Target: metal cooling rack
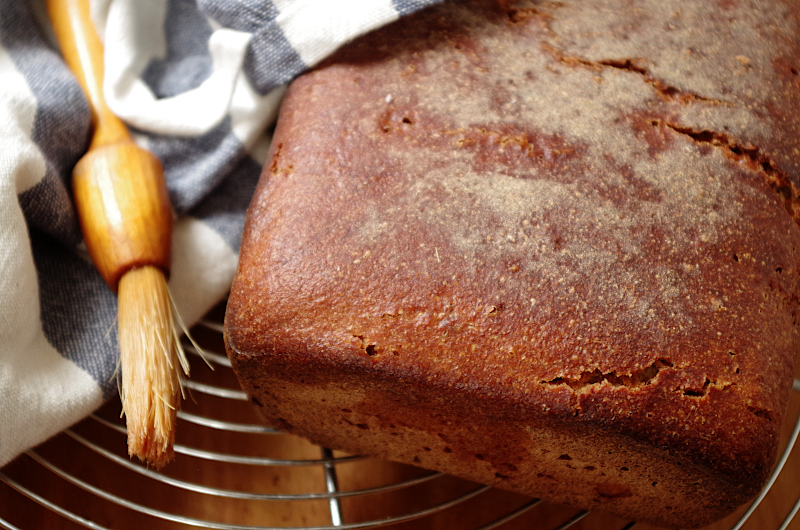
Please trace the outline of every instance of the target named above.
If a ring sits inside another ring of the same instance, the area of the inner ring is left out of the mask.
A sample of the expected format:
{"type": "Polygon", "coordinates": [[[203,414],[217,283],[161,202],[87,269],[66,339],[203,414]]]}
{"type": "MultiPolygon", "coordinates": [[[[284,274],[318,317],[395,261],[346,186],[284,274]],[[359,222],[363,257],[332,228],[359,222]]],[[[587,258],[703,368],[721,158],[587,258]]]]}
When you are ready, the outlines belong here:
{"type": "MultiPolygon", "coordinates": [[[[19,530],[34,528],[206,528],[230,530],[299,528],[321,530],[373,528],[422,529],[453,528],[475,530],[534,528],[553,530],[652,528],[608,516],[558,506],[415,468],[331,451],[257,424],[245,394],[237,386],[227,358],[222,353],[221,318],[201,322],[194,335],[205,335],[206,359],[214,369],[213,373],[197,358],[192,358],[193,378],[186,385],[191,394],[179,416],[176,460],[159,473],[128,459],[125,449],[125,431],[115,400],[82,422],[0,470],[0,529],[19,530]]],[[[768,486],[752,504],[713,529],[770,528],[781,530],[800,527],[799,450],[793,450],[800,430],[800,420],[794,412],[795,425],[784,433],[785,448],[768,486]]],[[[792,411],[800,410],[800,380],[794,380],[792,411]]],[[[189,343],[186,351],[197,353],[189,343]]]]}

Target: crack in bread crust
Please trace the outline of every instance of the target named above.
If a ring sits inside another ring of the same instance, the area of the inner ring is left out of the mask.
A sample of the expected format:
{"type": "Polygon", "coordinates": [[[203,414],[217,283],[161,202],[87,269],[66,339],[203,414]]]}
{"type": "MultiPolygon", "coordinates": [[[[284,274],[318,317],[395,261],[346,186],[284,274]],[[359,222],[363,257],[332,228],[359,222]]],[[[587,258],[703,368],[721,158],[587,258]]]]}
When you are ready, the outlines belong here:
{"type": "Polygon", "coordinates": [[[757,146],[736,140],[731,135],[706,129],[700,130],[687,127],[682,127],[673,123],[665,122],[666,126],[678,133],[687,136],[696,142],[709,144],[721,150],[728,158],[737,162],[749,170],[763,175],[765,181],[776,193],[781,199],[788,213],[796,223],[800,224],[800,191],[790,179],[788,174],[779,168],[777,163],[764,153],[762,149],[757,146]]]}
{"type": "Polygon", "coordinates": [[[656,77],[646,68],[639,63],[647,62],[647,58],[629,58],[593,60],[574,55],[570,55],[563,51],[559,50],[549,43],[543,41],[542,48],[556,58],[559,62],[569,66],[578,67],[584,67],[597,71],[607,68],[612,68],[630,72],[638,76],[647,84],[653,87],[658,95],[666,101],[684,104],[701,103],[724,106],[734,106],[732,102],[704,96],[677,88],[668,84],[663,80],[656,77]]]}

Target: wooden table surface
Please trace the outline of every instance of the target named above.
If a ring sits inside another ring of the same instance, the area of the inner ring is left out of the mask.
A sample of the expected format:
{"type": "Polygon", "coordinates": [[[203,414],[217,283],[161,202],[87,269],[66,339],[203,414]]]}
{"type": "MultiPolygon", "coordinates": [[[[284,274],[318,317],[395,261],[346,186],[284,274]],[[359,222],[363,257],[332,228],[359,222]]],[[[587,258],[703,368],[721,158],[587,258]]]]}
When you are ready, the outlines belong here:
{"type": "MultiPolygon", "coordinates": [[[[191,528],[182,524],[140,513],[144,509],[243,526],[288,527],[327,526],[332,524],[328,498],[259,500],[226,498],[182,489],[156,480],[128,468],[86,446],[81,437],[127,462],[124,434],[90,417],[2,469],[6,477],[44,499],[104,528],[125,529],[143,528],[158,529],[191,528]],[[107,492],[137,506],[121,506],[64,479],[46,466],[53,466],[98,490],[107,492]]],[[[431,515],[389,526],[393,530],[477,529],[532,501],[526,497],[492,489],[445,509],[434,507],[479,488],[473,483],[441,475],[413,486],[340,498],[340,508],[345,523],[370,521],[432,509],[431,515]]],[[[291,494],[326,493],[325,473],[322,465],[258,466],[219,462],[182,454],[163,471],[170,478],[211,487],[248,492],[291,494]]],[[[180,420],[177,443],[204,450],[237,455],[262,456],[288,460],[321,459],[321,449],[291,435],[221,431],[180,420]]],[[[375,459],[358,459],[335,464],[339,491],[355,491],[401,482],[428,475],[428,471],[375,459]]],[[[81,529],[84,525],[73,522],[0,480],[0,519],[20,529],[81,529]]],[[[777,530],[800,494],[800,449],[794,450],[777,482],[753,517],[742,527],[746,530],[777,530]]],[[[248,424],[257,423],[248,403],[193,391],[184,404],[185,412],[224,421],[248,424]]],[[[581,514],[573,508],[542,503],[496,528],[503,530],[530,529],[553,530],[581,514]]],[[[193,380],[231,389],[239,387],[229,367],[208,368],[195,357],[193,361],[193,380]]],[[[627,527],[628,521],[593,512],[569,527],[578,530],[619,530],[627,527]]],[[[120,426],[118,399],[112,399],[96,415],[120,426]]],[[[208,349],[222,352],[220,334],[201,330],[195,332],[208,349]]],[[[800,392],[793,392],[788,418],[793,421],[800,413],[800,392]]],[[[732,528],[742,511],[707,529],[724,530],[732,528]]],[[[795,422],[788,420],[783,438],[787,442],[795,422]]],[[[800,530],[800,514],[787,528],[800,530]]],[[[636,530],[654,530],[648,525],[635,525],[636,530]]]]}

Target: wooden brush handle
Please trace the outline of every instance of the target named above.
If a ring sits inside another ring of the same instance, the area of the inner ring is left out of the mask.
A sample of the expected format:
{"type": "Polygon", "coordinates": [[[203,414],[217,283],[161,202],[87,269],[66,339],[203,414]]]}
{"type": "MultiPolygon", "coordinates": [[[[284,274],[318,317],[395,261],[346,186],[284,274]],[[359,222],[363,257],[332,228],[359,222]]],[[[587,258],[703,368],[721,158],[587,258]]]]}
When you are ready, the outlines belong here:
{"type": "Polygon", "coordinates": [[[103,94],[103,48],[90,17],[88,0],[48,0],[48,11],[63,57],[81,85],[90,103],[94,133],[87,153],[73,170],[73,192],[86,245],[96,266],[111,289],[116,293],[120,277],[133,267],[152,265],[169,274],[172,225],[172,214],[161,164],[154,155],[136,146],[123,122],[110,111],[103,94]]]}

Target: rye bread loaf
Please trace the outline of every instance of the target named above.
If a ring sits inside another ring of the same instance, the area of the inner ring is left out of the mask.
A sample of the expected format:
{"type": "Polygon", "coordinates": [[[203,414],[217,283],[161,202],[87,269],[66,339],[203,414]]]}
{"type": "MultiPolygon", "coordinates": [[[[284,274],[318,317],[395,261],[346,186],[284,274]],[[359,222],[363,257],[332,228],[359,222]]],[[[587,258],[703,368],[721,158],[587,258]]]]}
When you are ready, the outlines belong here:
{"type": "Polygon", "coordinates": [[[773,465],[798,341],[798,179],[800,175],[800,5],[793,0],[697,2],[693,0],[545,0],[528,3],[474,1],[446,3],[359,38],[314,71],[296,80],[286,95],[267,165],[250,208],[226,318],[227,349],[244,388],[265,422],[334,448],[386,457],[536,496],[672,527],[700,526],[728,514],[759,491],[773,465]]]}

